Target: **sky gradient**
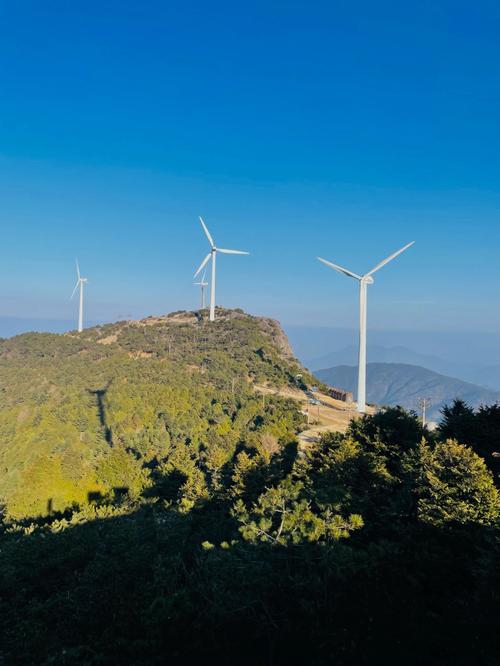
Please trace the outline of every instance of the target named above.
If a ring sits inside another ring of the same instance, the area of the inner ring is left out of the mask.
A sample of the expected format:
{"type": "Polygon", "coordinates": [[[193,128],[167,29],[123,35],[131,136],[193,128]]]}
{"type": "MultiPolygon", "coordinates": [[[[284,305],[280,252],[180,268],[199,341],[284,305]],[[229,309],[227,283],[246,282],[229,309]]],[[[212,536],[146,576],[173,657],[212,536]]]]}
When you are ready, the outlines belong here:
{"type": "Polygon", "coordinates": [[[496,2],[379,2],[255,2],[244,8],[241,3],[163,2],[28,2],[0,4],[0,318],[75,319],[77,303],[68,301],[74,285],[74,259],[76,255],[88,280],[86,316],[91,322],[197,308],[198,294],[191,277],[208,248],[196,217],[202,214],[218,244],[251,252],[249,257],[219,257],[218,303],[281,319],[286,324],[352,328],[357,322],[357,284],[319,264],[317,254],[362,273],[410,239],[417,244],[378,274],[369,291],[369,327],[387,330],[500,331],[500,174],[498,157],[500,153],[500,5],[496,2]]]}

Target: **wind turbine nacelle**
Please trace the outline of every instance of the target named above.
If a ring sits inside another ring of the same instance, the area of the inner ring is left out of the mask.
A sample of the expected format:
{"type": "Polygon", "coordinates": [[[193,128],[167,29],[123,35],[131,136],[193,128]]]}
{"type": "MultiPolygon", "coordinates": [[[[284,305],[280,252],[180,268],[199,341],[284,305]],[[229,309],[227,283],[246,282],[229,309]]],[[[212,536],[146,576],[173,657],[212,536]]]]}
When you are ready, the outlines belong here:
{"type": "Polygon", "coordinates": [[[365,284],[369,284],[370,285],[374,283],[374,280],[372,276],[365,276],[367,277],[363,277],[362,279],[365,284]]]}

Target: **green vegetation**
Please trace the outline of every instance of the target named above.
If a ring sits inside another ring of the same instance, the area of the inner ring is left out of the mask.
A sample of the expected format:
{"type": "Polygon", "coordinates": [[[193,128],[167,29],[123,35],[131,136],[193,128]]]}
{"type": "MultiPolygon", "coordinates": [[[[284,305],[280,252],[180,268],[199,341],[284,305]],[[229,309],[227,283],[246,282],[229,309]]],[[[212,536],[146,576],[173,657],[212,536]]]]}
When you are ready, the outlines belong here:
{"type": "Polygon", "coordinates": [[[499,412],[493,407],[474,412],[457,402],[444,412],[440,430],[433,434],[423,430],[416,416],[396,407],[353,423],[347,434],[326,434],[317,446],[298,451],[296,437],[305,422],[295,403],[270,393],[264,397],[253,389],[256,383],[282,387],[313,381],[291,355],[278,325],[225,310],[213,327],[191,312],[142,323],[122,323],[67,336],[27,335],[0,343],[2,385],[0,389],[1,487],[4,516],[0,529],[0,664],[126,664],[203,663],[352,665],[377,664],[494,665],[497,661],[500,496],[488,454],[499,412]]]}
{"type": "MultiPolygon", "coordinates": [[[[295,385],[298,371],[308,377],[286,347],[280,327],[270,320],[257,319],[235,312],[225,312],[212,327],[195,313],[178,313],[162,319],[112,325],[87,330],[80,335],[27,334],[0,343],[0,497],[10,518],[37,516],[85,504],[88,499],[115,493],[115,488],[126,488],[131,497],[137,498],[151,482],[151,469],[174,467],[182,473],[203,462],[203,478],[209,478],[209,485],[216,486],[221,471],[238,449],[259,450],[270,437],[281,445],[292,441],[303,418],[291,404],[273,396],[264,399],[254,391],[254,384],[269,382],[274,386],[295,385]]],[[[197,500],[191,488],[188,501],[197,500]]],[[[198,486],[200,497],[207,491],[198,486]]]]}

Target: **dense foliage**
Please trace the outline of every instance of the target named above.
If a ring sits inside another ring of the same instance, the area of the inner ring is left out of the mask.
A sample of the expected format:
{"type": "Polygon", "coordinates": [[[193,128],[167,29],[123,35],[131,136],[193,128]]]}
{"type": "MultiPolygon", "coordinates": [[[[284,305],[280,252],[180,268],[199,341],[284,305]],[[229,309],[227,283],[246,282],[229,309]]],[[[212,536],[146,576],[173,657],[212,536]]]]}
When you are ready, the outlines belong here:
{"type": "MultiPolygon", "coordinates": [[[[76,336],[26,336],[3,343],[1,431],[7,482],[3,481],[5,513],[0,533],[0,664],[150,664],[202,662],[228,664],[452,664],[460,666],[497,664],[500,496],[491,470],[480,453],[484,438],[462,442],[446,411],[439,431],[433,435],[422,428],[416,416],[396,407],[352,423],[347,434],[326,434],[318,445],[298,449],[296,436],[304,420],[294,403],[272,394],[264,398],[253,390],[253,382],[287,385],[310,380],[262,321],[233,314],[208,331],[204,322],[151,323],[143,327],[125,324],[76,336]]],[[[487,433],[497,413],[492,409],[480,418],[487,433]]]]}
{"type": "Polygon", "coordinates": [[[482,405],[479,409],[474,410],[462,401],[457,399],[452,404],[443,408],[442,417],[439,430],[442,438],[453,438],[472,447],[484,460],[493,473],[498,483],[500,479],[500,404],[482,405]]]}

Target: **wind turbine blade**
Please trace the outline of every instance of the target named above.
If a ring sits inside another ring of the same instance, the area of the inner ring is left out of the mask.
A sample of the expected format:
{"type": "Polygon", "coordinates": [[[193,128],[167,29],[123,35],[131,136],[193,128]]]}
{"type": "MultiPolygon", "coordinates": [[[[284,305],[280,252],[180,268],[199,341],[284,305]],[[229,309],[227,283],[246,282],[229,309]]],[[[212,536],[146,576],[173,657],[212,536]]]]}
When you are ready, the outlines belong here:
{"type": "Polygon", "coordinates": [[[78,280],[73,291],[71,295],[70,299],[71,301],[80,283],[80,279],[78,279],[78,280]]]}
{"type": "Polygon", "coordinates": [[[212,248],[214,248],[215,244],[211,235],[206,225],[200,215],[199,219],[203,229],[212,248]]]}
{"type": "Polygon", "coordinates": [[[76,259],[76,265],[78,280],[80,280],[80,271],[79,266],[78,259],[76,259]]]}
{"type": "Polygon", "coordinates": [[[360,281],[362,277],[340,266],[326,260],[320,257],[317,257],[318,260],[327,266],[345,275],[356,279],[360,281]]]}
{"type": "Polygon", "coordinates": [[[198,277],[197,276],[205,266],[210,259],[212,253],[209,253],[204,259],[196,272],[193,277],[194,278],[198,277]]]}
{"type": "Polygon", "coordinates": [[[366,273],[366,276],[369,276],[373,274],[385,265],[398,256],[410,247],[416,242],[412,241],[400,249],[389,256],[374,267],[370,272],[366,273]]]}
{"type": "Polygon", "coordinates": [[[249,252],[234,250],[217,248],[217,251],[224,254],[247,255],[251,254],[249,252]]]}

